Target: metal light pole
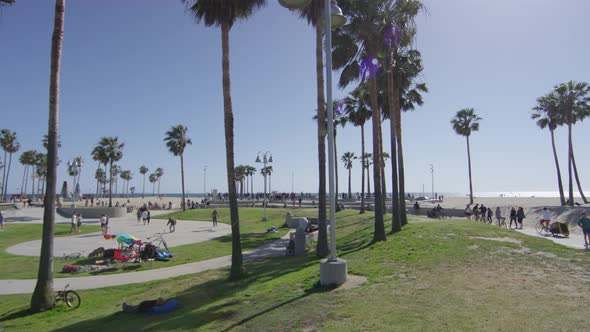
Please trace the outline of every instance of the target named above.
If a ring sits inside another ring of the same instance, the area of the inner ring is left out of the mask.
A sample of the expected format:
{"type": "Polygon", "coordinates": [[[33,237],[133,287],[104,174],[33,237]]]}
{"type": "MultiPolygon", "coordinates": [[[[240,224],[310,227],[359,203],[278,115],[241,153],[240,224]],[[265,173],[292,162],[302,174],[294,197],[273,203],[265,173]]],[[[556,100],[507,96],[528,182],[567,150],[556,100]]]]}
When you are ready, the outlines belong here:
{"type": "Polygon", "coordinates": [[[432,164],[430,164],[431,176],[432,192],[432,199],[436,198],[435,197],[434,192],[434,165],[432,164]]]}
{"type": "Polygon", "coordinates": [[[83,165],[83,163],[80,157],[78,157],[68,161],[68,169],[70,169],[72,174],[74,174],[73,177],[72,198],[72,202],[74,209],[76,206],[76,179],[83,165]]]}
{"type": "Polygon", "coordinates": [[[273,162],[272,153],[269,151],[264,152],[259,151],[257,155],[257,157],[255,161],[257,163],[261,163],[263,164],[262,173],[264,177],[264,191],[263,204],[264,214],[262,220],[263,221],[267,221],[266,209],[267,201],[267,190],[266,192],[267,184],[267,174],[268,176],[267,164],[273,162]],[[260,157],[262,153],[262,161],[260,157]]]}
{"type": "Polygon", "coordinates": [[[204,185],[203,193],[205,196],[205,198],[207,194],[206,185],[206,175],[207,167],[209,166],[205,165],[203,168],[204,178],[203,187],[204,185]]]}
{"type": "MultiPolygon", "coordinates": [[[[334,153],[334,125],[332,91],[332,37],[331,30],[342,26],[346,23],[346,19],[337,5],[335,0],[324,0],[325,46],[326,78],[326,85],[327,123],[329,183],[329,206],[330,210],[329,214],[330,234],[330,258],[320,261],[320,283],[323,285],[340,285],[346,281],[347,270],[346,261],[337,258],[336,247],[336,235],[335,212],[336,207],[335,190],[335,171],[336,163],[334,153]]],[[[278,0],[281,5],[290,9],[303,8],[311,2],[307,0],[278,0]]]]}

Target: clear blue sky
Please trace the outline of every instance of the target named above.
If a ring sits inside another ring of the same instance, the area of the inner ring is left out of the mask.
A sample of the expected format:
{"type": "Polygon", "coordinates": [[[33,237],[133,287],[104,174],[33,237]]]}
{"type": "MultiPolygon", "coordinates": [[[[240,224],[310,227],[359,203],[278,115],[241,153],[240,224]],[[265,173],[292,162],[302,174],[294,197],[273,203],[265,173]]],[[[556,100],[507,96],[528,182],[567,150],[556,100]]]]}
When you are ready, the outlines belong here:
{"type": "MultiPolygon", "coordinates": [[[[461,192],[468,191],[465,139],[454,134],[448,121],[461,108],[474,107],[483,119],[480,131],[472,136],[474,191],[555,190],[555,175],[548,132],[539,130],[529,117],[536,98],[548,92],[554,84],[570,80],[590,81],[588,36],[590,4],[587,0],[526,0],[504,1],[464,0],[427,0],[427,11],[418,18],[419,34],[415,45],[423,54],[425,69],[422,79],[429,85],[424,107],[403,117],[407,183],[408,191],[421,191],[423,183],[430,188],[429,163],[435,163],[436,191],[461,192]]],[[[122,168],[132,170],[135,176],[131,185],[141,189],[140,165],[164,168],[162,192],[180,192],[180,161],[168,152],[162,140],[168,127],[180,123],[187,125],[194,144],[187,149],[185,163],[187,189],[191,192],[203,192],[203,165],[208,164],[207,189],[216,188],[226,192],[221,71],[220,30],[197,25],[179,1],[104,1],[99,2],[67,1],[61,80],[60,131],[63,146],[59,153],[64,161],[80,155],[87,161],[82,174],[82,191],[94,192],[93,174],[97,166],[88,154],[101,136],[118,136],[125,144],[122,168]]],[[[317,191],[317,157],[316,127],[312,118],[315,107],[314,29],[271,0],[248,21],[233,26],[230,43],[232,91],[235,119],[236,164],[254,164],[258,150],[271,150],[275,159],[272,190],[291,191],[291,177],[294,173],[294,191],[317,191]]],[[[22,151],[41,148],[40,139],[47,130],[50,49],[54,1],[18,1],[14,6],[3,9],[0,24],[0,126],[17,132],[22,151]]],[[[588,122],[574,128],[574,140],[582,183],[590,187],[590,158],[586,144],[590,139],[588,122]]],[[[360,129],[351,127],[338,129],[338,151],[360,153],[360,129]]],[[[566,130],[556,132],[562,168],[566,168],[566,130]]],[[[22,167],[14,162],[9,187],[11,192],[21,185],[22,167]]],[[[353,168],[353,191],[360,191],[360,162],[353,168]]],[[[346,171],[340,163],[340,192],[346,191],[346,171]]],[[[66,179],[65,162],[59,167],[59,183],[66,179]]],[[[256,175],[255,191],[262,191],[262,176],[256,175]]],[[[342,98],[348,92],[334,89],[335,98],[342,98]]],[[[371,149],[370,124],[367,129],[367,146],[371,149]]]]}

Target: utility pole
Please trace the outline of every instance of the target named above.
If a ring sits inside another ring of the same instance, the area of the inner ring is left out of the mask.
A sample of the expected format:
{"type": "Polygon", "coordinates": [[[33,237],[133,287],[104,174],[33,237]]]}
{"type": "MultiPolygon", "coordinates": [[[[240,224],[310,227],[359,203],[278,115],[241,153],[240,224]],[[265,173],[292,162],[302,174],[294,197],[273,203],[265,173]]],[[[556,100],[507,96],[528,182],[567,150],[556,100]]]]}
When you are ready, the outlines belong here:
{"type": "Polygon", "coordinates": [[[432,164],[430,164],[431,175],[432,191],[432,199],[436,198],[435,197],[434,186],[434,165],[432,164]]]}
{"type": "Polygon", "coordinates": [[[204,165],[203,169],[204,175],[204,182],[203,184],[204,186],[203,193],[205,197],[207,195],[206,184],[206,175],[207,167],[209,166],[205,165],[204,165]]]}

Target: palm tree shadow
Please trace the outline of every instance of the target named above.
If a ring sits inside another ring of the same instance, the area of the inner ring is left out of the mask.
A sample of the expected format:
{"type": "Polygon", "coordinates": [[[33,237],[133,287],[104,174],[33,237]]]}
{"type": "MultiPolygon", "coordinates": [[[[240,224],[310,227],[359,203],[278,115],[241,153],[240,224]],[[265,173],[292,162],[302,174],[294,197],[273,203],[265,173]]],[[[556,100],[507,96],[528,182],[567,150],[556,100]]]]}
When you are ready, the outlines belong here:
{"type": "MultiPolygon", "coordinates": [[[[167,314],[154,315],[128,314],[117,312],[106,316],[82,321],[66,326],[54,331],[81,331],[134,329],[140,326],[146,331],[173,330],[196,329],[213,321],[235,321],[229,329],[239,326],[255,318],[309,295],[327,290],[316,285],[305,291],[304,295],[283,302],[236,322],[239,313],[232,308],[242,307],[249,298],[235,295],[244,292],[253,284],[259,284],[272,281],[282,276],[308,267],[317,263],[317,259],[312,255],[307,255],[293,258],[281,257],[263,259],[251,262],[246,265],[249,274],[241,280],[231,281],[224,277],[210,280],[193,286],[176,294],[175,298],[180,302],[176,310],[167,314]],[[224,299],[232,299],[225,302],[224,299]]],[[[223,270],[228,273],[228,268],[223,270]]],[[[145,298],[146,301],[152,298],[145,298]]]]}
{"type": "Polygon", "coordinates": [[[32,315],[33,313],[29,310],[31,309],[24,307],[26,308],[20,309],[22,310],[14,309],[4,313],[0,314],[0,322],[21,318],[32,315]]]}

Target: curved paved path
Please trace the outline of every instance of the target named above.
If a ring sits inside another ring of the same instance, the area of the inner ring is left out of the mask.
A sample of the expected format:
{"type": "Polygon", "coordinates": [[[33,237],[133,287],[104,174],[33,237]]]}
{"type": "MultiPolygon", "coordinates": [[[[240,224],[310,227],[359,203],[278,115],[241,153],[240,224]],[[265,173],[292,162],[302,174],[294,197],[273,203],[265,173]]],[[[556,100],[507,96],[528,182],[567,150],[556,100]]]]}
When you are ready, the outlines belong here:
{"type": "MultiPolygon", "coordinates": [[[[90,289],[132,284],[164,279],[226,267],[231,265],[231,256],[224,256],[218,258],[164,268],[119,274],[96,276],[61,278],[54,278],[54,289],[61,289],[68,283],[72,289],[90,289]]],[[[210,222],[188,221],[178,220],[176,231],[165,235],[165,240],[171,247],[204,241],[231,233],[230,225],[220,223],[214,228],[210,222]]],[[[105,240],[101,232],[55,238],[54,257],[77,252],[87,254],[98,247],[116,247],[117,243],[113,240],[105,240]]],[[[166,224],[167,220],[152,219],[150,225],[145,225],[138,223],[134,215],[129,214],[127,218],[111,218],[109,232],[113,234],[126,232],[139,238],[144,239],[155,233],[167,230],[166,224]]],[[[243,257],[245,262],[269,256],[279,256],[284,255],[289,236],[287,233],[283,238],[274,242],[267,244],[248,252],[244,252],[243,257]]],[[[37,279],[21,279],[19,280],[0,280],[0,295],[15,294],[28,294],[33,292],[37,279]]],[[[26,208],[26,209],[6,211],[7,223],[42,223],[43,210],[39,208],[26,208]]],[[[7,249],[9,253],[18,255],[39,256],[41,240],[35,240],[18,244],[7,249]]],[[[69,220],[56,215],[55,223],[70,224],[69,220]]],[[[87,224],[97,224],[98,220],[85,220],[83,226],[87,224]]],[[[152,214],[155,215],[170,211],[163,211],[152,214]]]]}
{"type": "MultiPolygon", "coordinates": [[[[231,265],[231,256],[225,256],[199,262],[191,263],[158,269],[109,275],[65,278],[54,278],[54,289],[63,289],[67,283],[74,290],[101,288],[106,287],[140,283],[157,280],[168,279],[173,277],[196,273],[212,269],[217,269],[229,266],[231,265]]],[[[243,258],[245,262],[269,256],[281,256],[285,254],[285,248],[288,242],[288,235],[276,241],[243,254],[243,258]]],[[[22,280],[0,280],[0,295],[17,294],[28,294],[32,293],[36,284],[36,279],[26,279],[22,280]]]]}

